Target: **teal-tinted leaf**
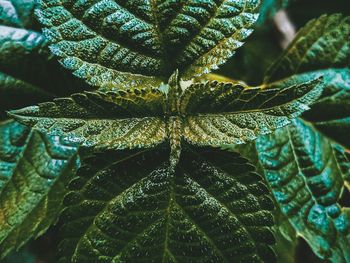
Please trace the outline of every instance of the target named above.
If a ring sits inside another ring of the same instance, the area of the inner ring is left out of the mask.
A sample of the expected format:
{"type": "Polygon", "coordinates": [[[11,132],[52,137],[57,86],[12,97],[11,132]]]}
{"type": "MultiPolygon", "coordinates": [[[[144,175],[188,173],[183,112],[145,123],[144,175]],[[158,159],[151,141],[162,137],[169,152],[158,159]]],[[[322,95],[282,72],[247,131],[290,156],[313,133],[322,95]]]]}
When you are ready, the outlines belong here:
{"type": "Polygon", "coordinates": [[[36,261],[35,256],[26,248],[24,249],[22,249],[19,251],[14,252],[10,254],[5,258],[0,262],[4,263],[35,263],[36,261]]]}
{"type": "Polygon", "coordinates": [[[176,175],[169,173],[168,164],[168,151],[162,148],[152,151],[133,151],[109,152],[84,159],[77,178],[70,183],[71,192],[65,198],[66,207],[61,218],[64,225],[60,232],[63,236],[60,245],[61,262],[233,262],[274,262],[274,255],[269,245],[275,241],[269,229],[273,222],[270,211],[273,206],[271,200],[267,197],[268,191],[261,178],[247,161],[236,154],[209,150],[188,150],[183,155],[176,175]]]}
{"type": "Polygon", "coordinates": [[[0,152],[0,254],[3,257],[12,250],[17,249],[23,245],[31,238],[35,238],[44,232],[53,223],[55,223],[62,209],[62,202],[66,189],[66,185],[71,179],[72,174],[76,169],[79,162],[77,155],[77,148],[61,140],[57,137],[48,137],[24,127],[14,122],[1,123],[0,130],[1,135],[0,152]]]}
{"type": "Polygon", "coordinates": [[[323,69],[336,68],[345,68],[349,67],[349,59],[350,55],[349,51],[350,17],[344,17],[338,13],[334,15],[325,15],[311,21],[303,28],[298,33],[294,40],[284,53],[268,71],[265,82],[269,82],[279,80],[290,76],[294,74],[300,74],[323,69]]]}
{"type": "Polygon", "coordinates": [[[282,212],[289,220],[298,234],[306,240],[319,257],[332,260],[334,262],[348,262],[350,258],[350,212],[349,208],[341,207],[338,202],[344,187],[344,178],[348,177],[350,173],[349,167],[341,162],[343,153],[340,148],[309,126],[300,121],[294,121],[293,125],[276,131],[275,134],[259,138],[256,144],[260,160],[265,172],[265,176],[280,207],[282,212]]]}
{"type": "Polygon", "coordinates": [[[19,28],[31,28],[35,27],[34,14],[35,0],[0,0],[0,24],[8,26],[11,26],[19,28]]]}
{"type": "MultiPolygon", "coordinates": [[[[54,95],[64,95],[71,94],[72,91],[80,91],[89,88],[83,83],[78,81],[66,73],[61,68],[49,52],[46,39],[39,33],[29,29],[13,27],[0,24],[0,115],[4,115],[1,111],[30,105],[42,101],[52,99],[54,95]]],[[[30,4],[30,1],[26,1],[23,5],[30,4]]],[[[11,5],[18,2],[12,1],[11,5]]]]}
{"type": "Polygon", "coordinates": [[[18,15],[16,10],[13,4],[10,0],[2,0],[0,3],[0,23],[5,25],[16,26],[20,26],[20,23],[18,15]]]}
{"type": "Polygon", "coordinates": [[[350,149],[350,143],[348,137],[350,130],[350,69],[349,67],[345,69],[335,70],[326,74],[325,82],[327,86],[321,98],[316,102],[308,113],[304,114],[304,118],[312,122],[317,129],[339,143],[350,149]]]}
{"type": "Polygon", "coordinates": [[[325,121],[315,122],[314,125],[324,134],[341,144],[350,149],[349,135],[350,133],[350,117],[345,118],[327,121],[325,121]]]}
{"type": "Polygon", "coordinates": [[[52,44],[51,51],[60,58],[63,65],[73,71],[75,75],[84,79],[91,85],[108,88],[115,86],[125,86],[146,84],[158,85],[161,80],[165,80],[179,67],[183,77],[189,79],[196,75],[200,75],[214,69],[231,57],[236,49],[242,45],[242,41],[252,32],[251,28],[258,16],[259,0],[191,1],[171,1],[167,0],[149,1],[107,1],[77,2],[65,0],[42,1],[37,13],[42,24],[46,27],[45,34],[52,44]]]}
{"type": "Polygon", "coordinates": [[[309,78],[314,78],[323,75],[325,87],[323,94],[320,99],[304,117],[308,120],[314,122],[317,128],[329,135],[334,139],[348,146],[347,139],[343,134],[348,127],[347,118],[350,118],[350,108],[349,104],[350,90],[350,17],[345,17],[337,15],[325,15],[308,23],[305,27],[300,30],[295,39],[283,54],[268,71],[265,82],[274,87],[279,87],[288,86],[292,83],[306,82],[309,78]]]}
{"type": "Polygon", "coordinates": [[[38,60],[38,57],[44,57],[42,53],[46,44],[46,42],[42,35],[33,31],[5,26],[0,25],[0,110],[26,105],[42,100],[46,100],[52,98],[51,94],[42,90],[34,83],[33,74],[29,74],[39,68],[29,68],[32,66],[40,67],[40,63],[42,65],[43,61],[38,60]]]}
{"type": "Polygon", "coordinates": [[[260,10],[260,14],[257,24],[261,24],[263,23],[270,18],[273,17],[278,10],[282,9],[287,7],[289,3],[293,1],[294,0],[262,0],[262,2],[260,10]]]}
{"type": "Polygon", "coordinates": [[[26,144],[31,134],[31,130],[25,126],[13,121],[9,121],[5,122],[1,122],[0,131],[0,180],[0,194],[11,179],[13,175],[16,168],[17,164],[23,153],[25,149],[26,144]]]}

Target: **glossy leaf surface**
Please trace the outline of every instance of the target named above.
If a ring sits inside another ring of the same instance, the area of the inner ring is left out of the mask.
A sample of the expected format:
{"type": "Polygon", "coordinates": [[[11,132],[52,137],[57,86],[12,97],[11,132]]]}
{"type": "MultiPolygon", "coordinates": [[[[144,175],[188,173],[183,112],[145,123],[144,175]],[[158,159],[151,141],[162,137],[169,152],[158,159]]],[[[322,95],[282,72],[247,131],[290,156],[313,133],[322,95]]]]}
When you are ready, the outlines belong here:
{"type": "Polygon", "coordinates": [[[273,222],[270,210],[274,207],[267,196],[268,191],[258,174],[254,172],[254,168],[244,159],[235,154],[210,150],[185,151],[180,162],[176,174],[169,174],[168,151],[160,147],[156,150],[111,152],[94,156],[83,161],[82,167],[78,172],[78,176],[70,185],[71,191],[64,200],[67,207],[62,216],[62,220],[65,224],[61,230],[63,240],[60,245],[61,257],[60,262],[145,262],[219,262],[249,262],[274,261],[274,255],[269,245],[275,241],[269,229],[273,222]]]}
{"type": "Polygon", "coordinates": [[[298,234],[305,238],[317,255],[326,259],[330,259],[334,262],[346,262],[350,260],[349,248],[350,233],[349,208],[343,207],[338,203],[344,187],[344,178],[348,177],[350,173],[349,165],[344,160],[344,153],[342,149],[334,144],[311,127],[300,121],[294,121],[293,125],[276,131],[275,134],[259,138],[256,144],[260,162],[265,172],[265,176],[271,187],[276,200],[280,207],[282,212],[288,219],[298,234]]]}
{"type": "Polygon", "coordinates": [[[104,93],[100,92],[94,93],[77,94],[70,98],[57,99],[52,103],[46,103],[11,112],[11,116],[23,123],[50,134],[62,136],[68,140],[83,143],[84,146],[94,146],[100,149],[121,149],[148,148],[167,141],[173,150],[172,161],[178,160],[181,150],[181,144],[182,138],[193,145],[218,147],[224,144],[240,144],[255,139],[257,135],[270,133],[274,130],[288,124],[293,119],[309,108],[308,105],[315,101],[321,92],[320,85],[323,79],[318,79],[298,86],[293,86],[283,90],[244,87],[240,85],[229,83],[208,82],[204,84],[193,84],[182,93],[180,84],[171,80],[166,92],[150,88],[104,93]]]}
{"type": "Polygon", "coordinates": [[[0,118],[4,117],[2,111],[26,106],[43,101],[52,99],[57,95],[63,96],[89,88],[85,83],[67,74],[49,52],[47,41],[34,24],[32,16],[34,16],[34,1],[28,0],[2,0],[0,3],[0,118]]]}
{"type": "Polygon", "coordinates": [[[52,52],[60,58],[63,65],[73,71],[75,75],[86,80],[91,85],[108,88],[115,86],[139,85],[147,83],[157,86],[161,80],[166,80],[175,69],[180,69],[183,76],[188,79],[214,69],[231,57],[236,49],[242,45],[242,41],[252,32],[251,28],[258,16],[259,0],[191,1],[171,1],[167,0],[147,1],[85,1],[56,0],[47,2],[42,0],[41,6],[38,10],[38,16],[42,24],[46,27],[45,36],[50,40],[52,52]]]}
{"type": "Polygon", "coordinates": [[[339,14],[334,15],[324,15],[317,19],[311,21],[303,28],[298,33],[295,39],[276,63],[268,70],[265,82],[274,87],[279,87],[288,86],[292,83],[304,82],[308,79],[323,75],[324,79],[325,87],[323,94],[318,102],[313,106],[312,110],[305,114],[306,119],[313,122],[317,128],[345,146],[350,147],[346,134],[350,133],[349,126],[350,108],[349,104],[350,84],[350,41],[350,17],[345,17],[339,14]]]}
{"type": "Polygon", "coordinates": [[[71,179],[78,165],[77,148],[61,140],[57,137],[48,137],[14,122],[10,121],[1,124],[0,129],[0,226],[0,254],[2,258],[13,249],[17,249],[26,243],[29,239],[37,237],[47,230],[50,225],[56,222],[61,211],[63,198],[66,191],[66,184],[71,179]]]}

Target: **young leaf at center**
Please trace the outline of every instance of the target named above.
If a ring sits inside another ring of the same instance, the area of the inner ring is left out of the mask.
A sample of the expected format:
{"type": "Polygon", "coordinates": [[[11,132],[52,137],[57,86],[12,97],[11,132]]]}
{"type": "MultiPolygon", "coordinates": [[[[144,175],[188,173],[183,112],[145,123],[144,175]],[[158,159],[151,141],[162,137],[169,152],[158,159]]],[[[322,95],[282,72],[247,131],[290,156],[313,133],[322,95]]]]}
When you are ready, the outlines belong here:
{"type": "Polygon", "coordinates": [[[310,104],[318,98],[322,91],[321,87],[322,78],[283,89],[266,89],[259,87],[253,88],[239,84],[211,82],[203,83],[195,83],[183,91],[176,73],[169,79],[168,90],[164,92],[159,89],[148,88],[104,93],[100,92],[89,92],[74,95],[70,98],[57,99],[53,102],[45,103],[15,111],[11,111],[10,115],[22,123],[49,134],[57,135],[69,140],[80,143],[84,146],[101,149],[117,149],[150,148],[167,141],[171,149],[171,163],[173,168],[178,161],[181,151],[181,144],[183,140],[193,145],[217,147],[227,144],[241,144],[255,139],[259,134],[267,134],[290,123],[290,119],[295,118],[309,108],[310,104]]]}

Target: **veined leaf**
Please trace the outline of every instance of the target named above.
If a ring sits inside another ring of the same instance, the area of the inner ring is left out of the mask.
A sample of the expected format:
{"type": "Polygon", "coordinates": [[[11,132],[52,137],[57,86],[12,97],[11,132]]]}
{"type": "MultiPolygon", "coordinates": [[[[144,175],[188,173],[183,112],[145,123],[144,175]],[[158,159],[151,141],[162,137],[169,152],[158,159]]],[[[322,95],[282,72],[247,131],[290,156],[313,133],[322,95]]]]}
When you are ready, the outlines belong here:
{"type": "MultiPolygon", "coordinates": [[[[263,81],[265,74],[267,68],[279,57],[283,50],[280,44],[280,40],[276,33],[276,29],[273,23],[263,23],[265,24],[256,26],[253,33],[245,45],[237,51],[237,53],[217,70],[216,73],[221,75],[228,76],[232,79],[244,81],[250,85],[260,85],[263,81]]],[[[261,18],[261,12],[259,18],[261,18]]]]}
{"type": "Polygon", "coordinates": [[[0,194],[8,182],[10,181],[15,170],[18,162],[24,150],[29,137],[30,137],[31,132],[30,128],[27,127],[15,122],[11,121],[1,122],[0,131],[0,154],[1,158],[0,167],[0,194]]]}
{"type": "Polygon", "coordinates": [[[53,103],[43,103],[38,106],[29,107],[21,110],[12,112],[22,123],[29,125],[44,132],[56,135],[66,139],[81,143],[84,146],[94,146],[98,148],[110,149],[141,148],[154,146],[163,142],[166,138],[166,123],[162,118],[164,94],[158,90],[149,88],[151,89],[133,90],[103,93],[99,92],[95,93],[89,92],[82,94],[76,94],[69,98],[56,99],[53,103]]]}
{"type": "Polygon", "coordinates": [[[204,84],[193,84],[183,92],[176,74],[170,78],[167,90],[150,88],[104,92],[89,92],[74,95],[70,98],[57,99],[52,103],[46,103],[14,111],[9,114],[22,123],[33,127],[45,133],[61,136],[66,139],[81,143],[85,146],[91,146],[101,149],[122,149],[145,148],[153,147],[164,142],[168,142],[172,152],[171,157],[171,165],[174,169],[180,157],[182,138],[193,145],[219,147],[224,144],[233,144],[242,143],[255,139],[257,135],[269,133],[288,124],[289,120],[301,114],[321,93],[320,85],[322,78],[307,83],[282,90],[244,87],[239,84],[211,82],[204,84]]]}
{"type": "Polygon", "coordinates": [[[302,236],[310,245],[316,254],[322,258],[331,260],[335,262],[348,262],[350,258],[350,223],[350,208],[341,207],[338,202],[344,186],[344,178],[348,178],[350,171],[349,167],[342,163],[340,158],[342,154],[340,148],[309,126],[300,121],[294,121],[293,125],[277,130],[275,134],[258,138],[256,145],[261,163],[265,171],[265,176],[282,211],[292,224],[298,235],[302,236]]]}
{"type": "Polygon", "coordinates": [[[35,0],[0,0],[0,23],[7,26],[11,26],[19,28],[33,28],[35,23],[33,17],[34,19],[34,14],[35,0]]]}
{"type": "MultiPolygon", "coordinates": [[[[5,26],[0,25],[0,110],[23,106],[40,101],[41,100],[47,100],[53,98],[51,94],[37,87],[37,83],[33,83],[33,76],[30,72],[29,65],[39,66],[38,59],[35,60],[35,55],[37,58],[46,44],[46,42],[41,34],[32,31],[5,26]]],[[[36,66],[34,70],[38,70],[36,66]]]]}
{"type": "Polygon", "coordinates": [[[350,43],[348,41],[350,33],[350,17],[344,17],[338,13],[334,15],[324,15],[317,19],[310,21],[305,27],[300,30],[294,40],[278,60],[273,64],[267,72],[265,82],[269,82],[278,80],[289,77],[294,74],[298,74],[318,70],[332,68],[344,68],[349,67],[349,47],[350,43]]]}
{"type": "Polygon", "coordinates": [[[196,75],[200,75],[216,68],[234,54],[235,50],[242,45],[242,41],[252,32],[251,28],[258,16],[259,0],[185,1],[176,0],[140,1],[98,1],[78,2],[67,0],[55,0],[53,1],[42,1],[37,13],[42,24],[46,27],[45,36],[50,40],[52,52],[60,58],[63,65],[73,71],[75,75],[86,80],[89,84],[100,87],[109,88],[114,86],[127,87],[147,84],[158,86],[160,82],[165,80],[179,67],[184,78],[189,79],[196,75]]]}
{"type": "Polygon", "coordinates": [[[61,230],[62,240],[60,244],[61,262],[226,262],[274,262],[274,254],[269,246],[275,241],[270,231],[273,219],[270,210],[274,207],[267,195],[268,191],[261,178],[247,161],[236,154],[211,150],[185,151],[175,174],[170,174],[168,167],[168,151],[161,147],[155,150],[109,152],[84,159],[77,178],[70,183],[71,192],[65,198],[66,208],[62,214],[61,220],[64,224],[61,230]]]}
{"type": "Polygon", "coordinates": [[[66,185],[71,179],[72,174],[77,167],[79,160],[77,157],[77,148],[61,140],[57,137],[47,137],[35,131],[31,131],[19,124],[14,122],[1,123],[0,130],[1,137],[0,150],[0,255],[3,257],[12,250],[17,249],[26,243],[29,239],[37,237],[45,231],[51,224],[56,222],[62,208],[62,202],[66,189],[66,185]]]}
{"type": "Polygon", "coordinates": [[[319,100],[305,116],[306,119],[314,123],[317,128],[328,135],[333,139],[350,147],[346,134],[350,132],[348,119],[350,116],[350,106],[349,102],[350,94],[350,17],[345,17],[337,14],[335,15],[325,15],[308,23],[305,27],[300,30],[295,39],[280,58],[276,61],[268,71],[265,82],[274,87],[281,87],[288,86],[292,83],[298,83],[307,81],[309,79],[323,75],[325,87],[323,94],[319,100]]]}
{"type": "Polygon", "coordinates": [[[185,119],[184,130],[184,138],[189,142],[196,145],[221,147],[224,144],[241,144],[256,139],[258,135],[267,134],[290,123],[290,120],[296,117],[309,108],[309,105],[319,97],[322,91],[320,87],[322,80],[318,79],[309,82],[283,89],[264,89],[260,87],[254,88],[244,87],[240,85],[232,85],[228,83],[219,83],[214,82],[205,84],[195,84],[188,88],[183,97],[184,105],[182,110],[190,115],[185,119]]]}
{"type": "MultiPolygon", "coordinates": [[[[60,65],[53,58],[48,49],[47,41],[41,33],[25,28],[19,28],[15,26],[22,26],[8,23],[4,17],[4,25],[0,24],[0,115],[2,115],[1,111],[26,106],[43,101],[53,99],[54,95],[58,95],[62,96],[71,94],[74,89],[75,92],[89,88],[83,82],[73,78],[70,73],[63,71],[60,65]]],[[[21,0],[19,1],[0,1],[0,7],[4,13],[0,12],[0,16],[14,15],[17,19],[20,14],[12,13],[12,9],[19,10],[25,9],[24,14],[28,11],[28,6],[34,2],[21,0]],[[10,4],[11,10],[6,9],[10,4]]],[[[22,25],[25,26],[25,21],[22,25]]]]}

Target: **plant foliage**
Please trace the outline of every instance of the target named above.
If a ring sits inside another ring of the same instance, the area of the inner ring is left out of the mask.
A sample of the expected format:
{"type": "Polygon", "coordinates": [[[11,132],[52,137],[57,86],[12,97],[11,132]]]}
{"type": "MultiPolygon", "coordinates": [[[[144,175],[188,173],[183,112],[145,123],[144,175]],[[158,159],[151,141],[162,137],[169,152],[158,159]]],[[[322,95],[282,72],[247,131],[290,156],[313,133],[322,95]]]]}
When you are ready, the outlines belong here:
{"type": "MultiPolygon", "coordinates": [[[[60,227],[56,262],[267,262],[282,261],[280,254],[295,250],[298,235],[305,239],[318,257],[335,262],[350,262],[350,210],[342,204],[342,196],[350,181],[350,163],[348,157],[350,70],[350,18],[339,14],[322,16],[311,21],[299,31],[294,40],[266,72],[262,84],[254,87],[239,80],[234,80],[210,73],[229,59],[252,32],[260,13],[259,28],[280,8],[287,6],[287,1],[227,0],[222,1],[140,0],[132,1],[92,0],[86,1],[54,0],[46,1],[2,0],[0,4],[0,110],[7,110],[8,118],[0,123],[0,255],[1,259],[41,235],[57,221],[60,227]],[[34,21],[34,9],[40,24],[34,21]]],[[[244,73],[243,78],[259,79],[251,73],[244,73]]],[[[254,41],[259,42],[262,30],[254,41]]]]}

